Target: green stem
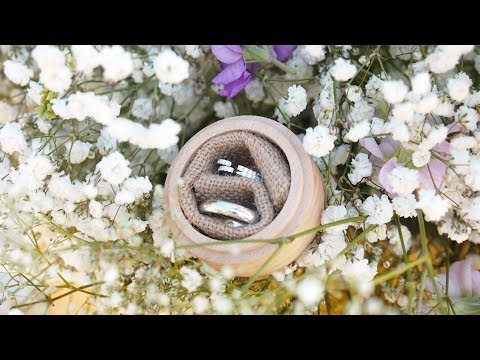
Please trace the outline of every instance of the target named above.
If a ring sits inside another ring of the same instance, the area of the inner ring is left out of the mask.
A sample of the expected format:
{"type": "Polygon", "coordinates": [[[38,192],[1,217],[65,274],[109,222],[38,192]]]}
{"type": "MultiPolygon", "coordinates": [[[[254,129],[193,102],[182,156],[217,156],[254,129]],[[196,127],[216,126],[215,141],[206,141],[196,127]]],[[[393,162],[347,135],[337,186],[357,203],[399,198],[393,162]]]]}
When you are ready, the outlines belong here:
{"type": "Polygon", "coordinates": [[[422,273],[420,281],[420,286],[418,299],[416,307],[416,313],[418,314],[421,310],[423,303],[423,296],[425,288],[427,276],[428,276],[427,272],[424,270],[422,273]]]}
{"type": "Polygon", "coordinates": [[[349,251],[359,242],[371,231],[375,229],[378,225],[372,225],[374,224],[370,225],[362,232],[351,241],[337,256],[337,258],[341,256],[346,254],[349,251]]]}
{"type": "Polygon", "coordinates": [[[29,306],[34,305],[39,303],[43,303],[47,302],[51,305],[57,300],[58,300],[74,293],[78,291],[82,292],[82,290],[98,285],[103,283],[103,281],[99,281],[101,282],[97,282],[79,287],[60,295],[54,298],[46,299],[28,303],[14,306],[11,308],[20,308],[29,306]]]}
{"type": "MultiPolygon", "coordinates": [[[[407,274],[408,301],[407,309],[407,313],[411,316],[413,309],[414,286],[413,279],[411,269],[408,269],[407,274]]],[[[405,265],[409,264],[407,251],[406,248],[403,236],[401,229],[400,217],[395,213],[396,224],[402,248],[403,256],[405,265]]]]}
{"type": "Polygon", "coordinates": [[[281,243],[286,241],[284,240],[292,240],[295,238],[308,234],[308,233],[321,231],[326,229],[332,227],[349,223],[353,223],[362,222],[366,219],[366,216],[359,216],[346,219],[339,220],[331,223],[320,225],[292,235],[288,236],[280,237],[272,239],[249,239],[229,240],[208,242],[200,244],[181,245],[176,248],[193,248],[207,246],[212,246],[227,245],[239,243],[255,243],[262,242],[276,244],[281,243]]]}
{"type": "Polygon", "coordinates": [[[400,275],[409,270],[423,263],[428,260],[428,256],[421,256],[421,257],[414,261],[404,265],[398,267],[374,279],[374,283],[376,286],[381,284],[395,277],[400,275]]]}
{"type": "Polygon", "coordinates": [[[296,75],[296,71],[292,68],[283,63],[278,60],[274,58],[272,58],[272,64],[274,65],[283,71],[292,75],[296,75]]]}
{"type": "MultiPolygon", "coordinates": [[[[426,264],[428,275],[433,286],[436,298],[438,300],[441,302],[443,301],[443,296],[441,296],[441,291],[436,278],[434,272],[431,260],[429,255],[428,248],[428,241],[426,235],[425,224],[423,216],[423,213],[421,209],[417,209],[417,213],[421,239],[422,253],[425,256],[427,256],[426,264]]],[[[440,306],[440,310],[443,315],[445,312],[443,306],[440,306]]]]}
{"type": "Polygon", "coordinates": [[[279,252],[283,247],[285,244],[285,242],[280,244],[264,263],[258,269],[248,281],[244,284],[240,290],[242,294],[249,288],[258,277],[261,273],[273,259],[279,252]]]}

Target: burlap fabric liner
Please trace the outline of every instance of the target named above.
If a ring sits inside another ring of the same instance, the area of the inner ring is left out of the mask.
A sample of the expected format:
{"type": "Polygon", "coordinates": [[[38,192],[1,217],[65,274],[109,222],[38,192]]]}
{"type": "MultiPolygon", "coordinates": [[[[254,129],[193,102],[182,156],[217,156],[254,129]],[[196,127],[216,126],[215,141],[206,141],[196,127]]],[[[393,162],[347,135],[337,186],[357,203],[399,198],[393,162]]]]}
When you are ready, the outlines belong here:
{"type": "Polygon", "coordinates": [[[220,239],[241,239],[252,235],[258,232],[271,222],[282,208],[288,196],[290,184],[290,171],[288,163],[282,151],[276,146],[261,136],[245,131],[233,131],[228,133],[214,137],[199,147],[185,171],[179,187],[179,203],[187,219],[201,232],[213,238],[220,239]],[[258,222],[234,229],[224,224],[224,219],[199,213],[198,204],[207,199],[212,198],[221,199],[239,203],[251,209],[258,211],[260,218],[258,222]],[[243,165],[260,172],[264,181],[259,181],[237,176],[225,176],[216,174],[218,167],[216,161],[220,158],[228,159],[237,163],[243,165]]]}

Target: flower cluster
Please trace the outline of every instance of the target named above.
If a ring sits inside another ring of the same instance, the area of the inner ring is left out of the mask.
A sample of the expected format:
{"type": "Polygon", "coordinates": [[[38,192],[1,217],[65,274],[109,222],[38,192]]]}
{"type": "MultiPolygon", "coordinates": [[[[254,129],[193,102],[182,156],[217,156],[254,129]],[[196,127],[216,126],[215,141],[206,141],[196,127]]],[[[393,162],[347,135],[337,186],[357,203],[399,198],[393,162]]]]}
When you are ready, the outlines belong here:
{"type": "Polygon", "coordinates": [[[439,312],[455,312],[455,307],[478,311],[467,298],[479,295],[469,287],[464,291],[459,271],[466,267],[471,278],[478,282],[475,266],[480,248],[480,93],[478,89],[480,49],[469,45],[413,46],[288,45],[70,46],[0,46],[0,313],[200,314],[409,313],[439,312]],[[164,178],[174,157],[187,140],[213,120],[243,114],[253,114],[275,119],[296,133],[322,174],[327,200],[316,238],[296,261],[266,278],[238,279],[229,267],[217,272],[174,245],[162,204],[164,178]],[[449,296],[445,293],[450,261],[464,261],[453,265],[449,296]]]}

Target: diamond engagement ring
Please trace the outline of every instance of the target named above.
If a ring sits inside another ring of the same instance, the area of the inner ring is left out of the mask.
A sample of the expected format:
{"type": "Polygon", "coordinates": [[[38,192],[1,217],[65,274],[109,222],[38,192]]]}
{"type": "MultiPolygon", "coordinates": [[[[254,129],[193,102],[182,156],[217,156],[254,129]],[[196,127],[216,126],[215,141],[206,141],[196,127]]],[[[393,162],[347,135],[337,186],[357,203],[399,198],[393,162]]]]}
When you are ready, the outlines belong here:
{"type": "Polygon", "coordinates": [[[250,224],[255,223],[258,219],[258,213],[241,205],[223,200],[212,199],[204,202],[200,204],[199,209],[201,213],[211,214],[222,215],[232,219],[238,220],[245,223],[250,224]]]}

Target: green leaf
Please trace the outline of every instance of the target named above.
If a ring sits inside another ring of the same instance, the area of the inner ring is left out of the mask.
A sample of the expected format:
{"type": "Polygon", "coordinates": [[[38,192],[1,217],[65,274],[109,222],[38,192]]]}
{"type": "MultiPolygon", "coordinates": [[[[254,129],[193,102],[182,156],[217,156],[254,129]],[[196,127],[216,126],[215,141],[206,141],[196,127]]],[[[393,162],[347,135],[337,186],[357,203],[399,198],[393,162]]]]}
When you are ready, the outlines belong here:
{"type": "Polygon", "coordinates": [[[466,298],[453,298],[452,300],[455,310],[457,314],[468,315],[480,314],[480,298],[468,297],[464,297],[466,298]]]}
{"type": "Polygon", "coordinates": [[[264,48],[261,47],[257,45],[244,45],[244,49],[245,51],[244,56],[246,60],[246,61],[251,62],[249,61],[262,62],[270,62],[272,61],[272,57],[270,53],[264,48]]]}
{"type": "Polygon", "coordinates": [[[388,117],[389,111],[389,106],[387,102],[385,100],[381,99],[382,100],[378,100],[378,107],[384,115],[386,117],[388,117]]]}

